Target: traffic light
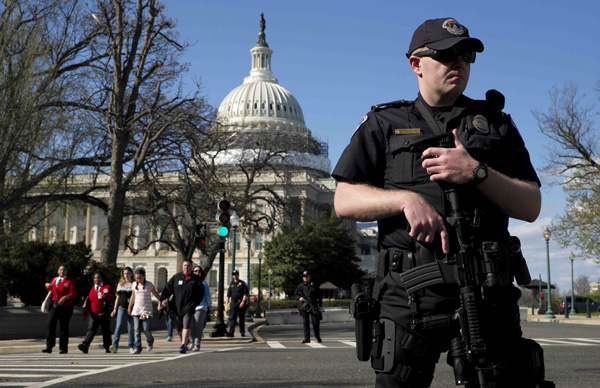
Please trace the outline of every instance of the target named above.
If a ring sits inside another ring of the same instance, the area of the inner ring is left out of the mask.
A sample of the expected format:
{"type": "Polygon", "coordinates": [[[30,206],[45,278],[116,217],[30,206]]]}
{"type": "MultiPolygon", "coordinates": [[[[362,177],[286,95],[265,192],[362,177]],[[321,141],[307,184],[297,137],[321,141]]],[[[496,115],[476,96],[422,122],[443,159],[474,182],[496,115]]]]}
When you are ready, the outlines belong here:
{"type": "Polygon", "coordinates": [[[216,219],[217,223],[217,233],[219,237],[226,237],[229,235],[231,227],[230,220],[230,215],[229,211],[231,207],[230,203],[225,197],[218,202],[216,219]]]}
{"type": "Polygon", "coordinates": [[[195,228],[195,244],[198,249],[205,253],[206,249],[206,225],[204,224],[198,224],[195,228]]]}
{"type": "Polygon", "coordinates": [[[541,299],[543,300],[544,296],[543,292],[542,294],[540,294],[541,299]]]}

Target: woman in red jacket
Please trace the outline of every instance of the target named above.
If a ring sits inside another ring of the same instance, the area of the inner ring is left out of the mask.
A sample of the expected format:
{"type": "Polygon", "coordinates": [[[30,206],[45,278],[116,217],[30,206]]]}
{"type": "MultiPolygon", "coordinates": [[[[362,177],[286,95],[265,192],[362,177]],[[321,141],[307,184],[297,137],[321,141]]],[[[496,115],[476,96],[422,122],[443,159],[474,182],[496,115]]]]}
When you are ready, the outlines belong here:
{"type": "Polygon", "coordinates": [[[48,316],[46,348],[41,351],[45,353],[51,353],[56,341],[56,330],[57,322],[60,322],[60,330],[59,349],[61,354],[68,353],[69,328],[69,324],[73,311],[73,301],[76,296],[77,291],[73,280],[67,277],[67,265],[61,264],[58,269],[58,277],[53,278],[50,283],[46,283],[45,286],[48,291],[52,291],[52,306],[48,316]]]}
{"type": "Polygon", "coordinates": [[[83,317],[85,321],[90,315],[91,319],[89,322],[88,330],[82,343],[78,346],[79,350],[86,354],[99,326],[101,328],[103,337],[103,343],[106,353],[110,353],[109,347],[111,346],[110,315],[113,307],[108,308],[105,304],[110,304],[115,298],[115,292],[113,287],[109,285],[105,285],[103,281],[103,274],[97,271],[94,275],[94,285],[91,289],[84,307],[83,317]]]}

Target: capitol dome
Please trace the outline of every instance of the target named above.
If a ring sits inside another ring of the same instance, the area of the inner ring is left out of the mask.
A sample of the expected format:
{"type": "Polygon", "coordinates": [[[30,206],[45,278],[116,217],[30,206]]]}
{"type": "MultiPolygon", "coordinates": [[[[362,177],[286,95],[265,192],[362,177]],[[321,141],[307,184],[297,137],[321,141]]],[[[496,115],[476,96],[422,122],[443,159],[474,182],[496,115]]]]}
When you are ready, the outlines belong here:
{"type": "MultiPolygon", "coordinates": [[[[314,169],[328,175],[331,169],[331,163],[327,156],[327,145],[319,142],[313,138],[305,123],[303,113],[299,103],[289,91],[279,84],[278,79],[274,77],[271,68],[271,57],[273,52],[269,47],[265,39],[264,26],[264,19],[261,14],[261,30],[258,36],[258,40],[254,47],[250,50],[252,62],[250,75],[244,78],[243,84],[232,90],[224,99],[218,109],[218,119],[227,131],[234,131],[251,136],[261,135],[268,136],[270,131],[279,131],[304,138],[307,144],[311,143],[317,145],[317,150],[295,150],[288,153],[287,157],[283,157],[279,163],[284,165],[314,169]]],[[[231,160],[240,160],[242,150],[231,150],[220,157],[220,164],[231,164],[231,160]]]]}

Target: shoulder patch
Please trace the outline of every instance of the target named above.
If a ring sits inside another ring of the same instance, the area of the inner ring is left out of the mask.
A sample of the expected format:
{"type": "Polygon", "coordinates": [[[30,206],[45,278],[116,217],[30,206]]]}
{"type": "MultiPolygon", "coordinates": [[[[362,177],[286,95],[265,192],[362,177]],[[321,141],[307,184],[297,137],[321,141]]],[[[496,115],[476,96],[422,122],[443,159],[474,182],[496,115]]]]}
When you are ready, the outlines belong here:
{"type": "Polygon", "coordinates": [[[369,118],[369,116],[367,113],[362,119],[360,123],[358,125],[355,130],[355,132],[359,129],[361,125],[365,123],[369,118]]]}

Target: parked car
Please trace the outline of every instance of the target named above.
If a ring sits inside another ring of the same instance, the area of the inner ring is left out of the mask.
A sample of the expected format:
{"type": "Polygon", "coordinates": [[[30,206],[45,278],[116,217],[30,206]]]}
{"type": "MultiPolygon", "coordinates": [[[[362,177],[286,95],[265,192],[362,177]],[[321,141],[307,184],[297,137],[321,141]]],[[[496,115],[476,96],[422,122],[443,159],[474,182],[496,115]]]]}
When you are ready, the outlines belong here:
{"type": "MultiPolygon", "coordinates": [[[[574,308],[577,313],[586,313],[586,304],[589,299],[590,312],[598,312],[600,308],[600,304],[595,300],[591,298],[587,297],[579,296],[575,296],[575,301],[574,308]]],[[[571,312],[571,296],[564,296],[559,305],[558,312],[560,314],[564,314],[565,306],[571,312]]]]}

